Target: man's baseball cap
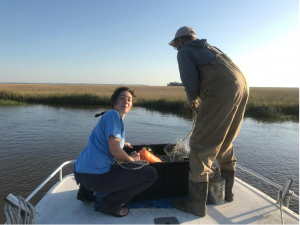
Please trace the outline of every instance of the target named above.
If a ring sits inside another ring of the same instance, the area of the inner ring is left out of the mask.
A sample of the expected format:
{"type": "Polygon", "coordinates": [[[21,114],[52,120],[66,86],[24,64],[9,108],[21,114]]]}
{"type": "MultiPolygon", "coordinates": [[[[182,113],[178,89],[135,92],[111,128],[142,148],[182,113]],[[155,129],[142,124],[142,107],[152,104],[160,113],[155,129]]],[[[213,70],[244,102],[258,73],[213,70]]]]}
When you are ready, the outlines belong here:
{"type": "Polygon", "coordinates": [[[187,26],[182,26],[184,27],[179,28],[176,33],[175,36],[175,38],[168,44],[174,47],[176,47],[175,44],[175,39],[179,37],[186,36],[191,36],[196,38],[196,34],[192,28],[187,26]]]}

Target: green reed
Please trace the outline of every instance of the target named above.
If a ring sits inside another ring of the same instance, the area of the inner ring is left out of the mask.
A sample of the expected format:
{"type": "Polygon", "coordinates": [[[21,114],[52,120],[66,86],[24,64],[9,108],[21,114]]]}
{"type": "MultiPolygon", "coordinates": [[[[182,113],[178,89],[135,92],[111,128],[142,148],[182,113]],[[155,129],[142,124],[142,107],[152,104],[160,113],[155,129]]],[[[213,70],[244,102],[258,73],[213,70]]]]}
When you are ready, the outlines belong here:
{"type": "Polygon", "coordinates": [[[0,99],[4,99],[9,100],[20,102],[24,102],[32,104],[39,104],[62,105],[109,105],[109,97],[107,96],[100,96],[93,94],[85,93],[87,94],[49,94],[27,93],[20,93],[12,92],[0,91],[0,99]]]}
{"type": "Polygon", "coordinates": [[[177,112],[178,114],[182,114],[189,113],[190,111],[188,107],[188,103],[186,99],[176,98],[168,98],[154,99],[150,99],[140,98],[142,99],[137,99],[137,101],[133,104],[136,106],[163,111],[168,112],[177,112]]]}
{"type": "MultiPolygon", "coordinates": [[[[283,92],[277,95],[273,93],[271,94],[254,92],[251,96],[251,92],[244,116],[258,118],[276,119],[280,120],[294,118],[299,118],[299,97],[295,93],[291,94],[285,94],[283,92]]],[[[109,106],[109,96],[105,95],[99,95],[88,93],[69,94],[65,93],[62,94],[58,93],[52,94],[46,93],[20,93],[16,92],[0,91],[0,105],[8,105],[18,104],[38,104],[61,105],[96,105],[109,106]],[[12,104],[7,104],[9,100],[12,104]]],[[[188,107],[188,103],[185,97],[170,97],[155,98],[139,98],[134,102],[134,106],[144,107],[144,108],[185,115],[191,115],[191,111],[188,107]]]]}
{"type": "Polygon", "coordinates": [[[246,109],[245,116],[257,118],[261,118],[278,119],[280,120],[285,119],[295,119],[299,117],[299,97],[296,95],[287,95],[280,93],[276,95],[264,95],[254,94],[252,97],[250,93],[250,95],[246,109]]]}
{"type": "Polygon", "coordinates": [[[0,99],[0,106],[22,106],[27,105],[26,103],[22,102],[14,101],[10,100],[0,99]]]}

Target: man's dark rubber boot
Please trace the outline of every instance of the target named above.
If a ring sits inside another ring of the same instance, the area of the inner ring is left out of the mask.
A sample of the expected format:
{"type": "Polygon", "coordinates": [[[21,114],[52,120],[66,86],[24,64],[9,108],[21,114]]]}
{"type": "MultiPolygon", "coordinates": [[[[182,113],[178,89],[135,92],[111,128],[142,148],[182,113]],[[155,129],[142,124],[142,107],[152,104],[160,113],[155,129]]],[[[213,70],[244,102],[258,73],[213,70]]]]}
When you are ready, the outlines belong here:
{"type": "Polygon", "coordinates": [[[94,192],[92,191],[87,190],[82,184],[80,184],[79,189],[77,196],[77,199],[82,201],[87,202],[95,201],[96,199],[95,195],[94,197],[94,192]]]}
{"type": "Polygon", "coordinates": [[[208,182],[194,182],[190,180],[189,179],[188,186],[188,199],[174,199],[173,204],[178,210],[189,213],[192,213],[200,217],[204,217],[206,214],[207,209],[206,204],[207,197],[208,191],[208,182]]]}
{"type": "Polygon", "coordinates": [[[225,178],[226,179],[225,194],[225,201],[226,201],[230,202],[234,200],[234,195],[232,191],[234,183],[235,174],[235,170],[227,170],[221,169],[221,176],[225,178]]]}

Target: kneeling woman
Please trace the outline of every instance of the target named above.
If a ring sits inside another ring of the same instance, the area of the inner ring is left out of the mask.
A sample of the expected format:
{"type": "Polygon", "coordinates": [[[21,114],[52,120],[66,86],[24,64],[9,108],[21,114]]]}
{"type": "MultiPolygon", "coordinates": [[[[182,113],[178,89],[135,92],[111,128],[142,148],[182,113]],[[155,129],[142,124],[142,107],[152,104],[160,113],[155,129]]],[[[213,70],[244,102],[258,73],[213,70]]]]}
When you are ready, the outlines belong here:
{"type": "Polygon", "coordinates": [[[136,195],[148,188],[154,183],[157,178],[157,172],[152,166],[146,166],[137,170],[127,170],[122,168],[118,165],[114,165],[115,158],[123,162],[132,161],[136,161],[141,159],[138,153],[130,157],[123,149],[124,145],[130,147],[130,143],[125,143],[125,132],[123,120],[126,114],[130,111],[134,96],[134,91],[126,87],[120,87],[112,94],[110,101],[112,109],[106,112],[100,119],[90,135],[87,147],[83,151],[78,157],[74,166],[74,171],[76,182],[80,184],[81,188],[85,188],[91,192],[109,192],[110,194],[103,199],[99,204],[99,211],[103,213],[113,215],[119,217],[125,216],[129,213],[129,209],[122,207],[127,203],[136,195]]]}

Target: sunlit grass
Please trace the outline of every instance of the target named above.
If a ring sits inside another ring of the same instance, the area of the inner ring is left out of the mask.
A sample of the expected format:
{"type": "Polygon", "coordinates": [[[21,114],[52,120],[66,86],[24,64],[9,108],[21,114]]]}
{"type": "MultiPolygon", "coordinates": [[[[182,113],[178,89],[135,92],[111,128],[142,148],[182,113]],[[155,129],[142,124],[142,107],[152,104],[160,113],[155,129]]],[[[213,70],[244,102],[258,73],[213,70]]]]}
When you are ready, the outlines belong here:
{"type": "MultiPolygon", "coordinates": [[[[21,103],[42,104],[69,105],[98,105],[109,106],[109,99],[112,93],[118,86],[106,85],[62,85],[40,84],[0,84],[0,99],[4,100],[8,100],[21,103]]],[[[245,115],[249,117],[279,119],[295,118],[299,117],[299,88],[250,88],[250,95],[246,110],[245,115]]],[[[135,106],[139,106],[151,109],[181,113],[190,113],[187,102],[185,92],[183,87],[178,87],[162,86],[158,87],[148,86],[132,86],[136,93],[137,97],[134,103],[135,106]]],[[[0,103],[1,106],[8,103],[0,103]]]]}
{"type": "Polygon", "coordinates": [[[27,105],[27,104],[23,102],[15,101],[10,100],[0,99],[0,106],[20,106],[27,105]]]}
{"type": "Polygon", "coordinates": [[[299,88],[250,88],[250,95],[245,114],[245,116],[267,118],[282,119],[299,117],[299,88]]]}
{"type": "MultiPolygon", "coordinates": [[[[111,96],[114,90],[120,86],[112,85],[74,85],[42,84],[0,84],[0,91],[11,92],[16,93],[16,92],[25,94],[29,93],[32,94],[34,93],[39,94],[48,94],[46,95],[55,94],[62,94],[66,95],[81,94],[94,94],[98,96],[111,96]]],[[[147,86],[131,86],[132,89],[134,89],[138,97],[139,98],[154,99],[167,97],[176,98],[181,97],[185,97],[185,93],[183,87],[147,86]]]]}

